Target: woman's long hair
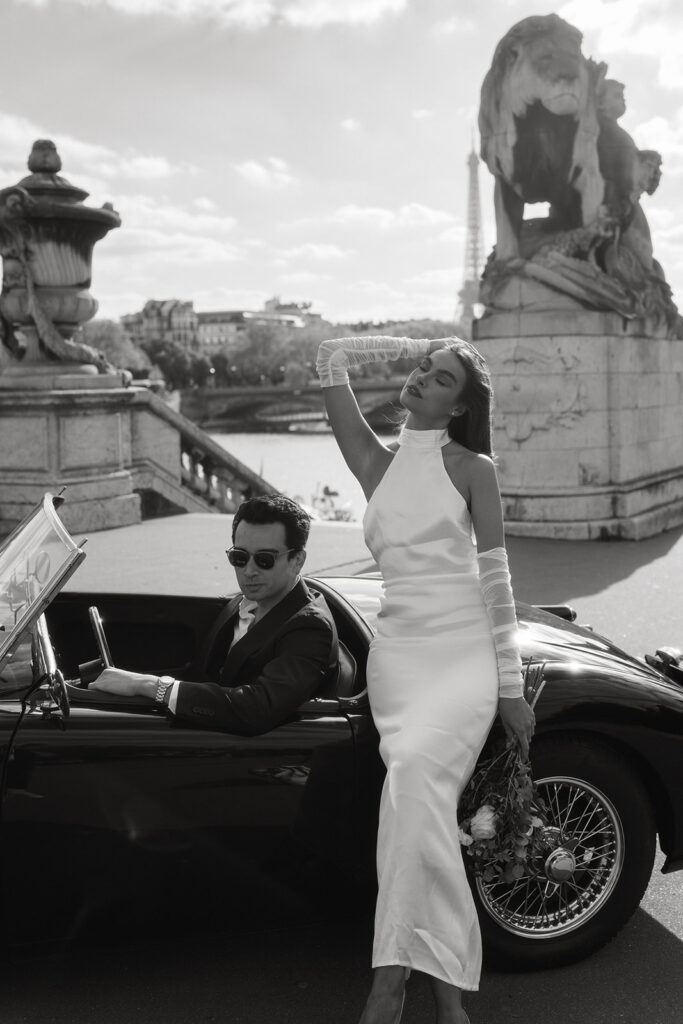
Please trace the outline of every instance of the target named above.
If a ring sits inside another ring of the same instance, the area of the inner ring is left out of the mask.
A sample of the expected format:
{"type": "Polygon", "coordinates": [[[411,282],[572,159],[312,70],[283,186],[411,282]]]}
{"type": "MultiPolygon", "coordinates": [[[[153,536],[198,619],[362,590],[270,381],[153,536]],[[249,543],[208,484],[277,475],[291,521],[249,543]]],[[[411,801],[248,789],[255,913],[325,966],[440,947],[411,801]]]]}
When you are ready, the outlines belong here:
{"type": "Polygon", "coordinates": [[[450,438],[472,451],[493,457],[492,431],[493,393],[489,369],[481,354],[468,342],[458,337],[448,341],[447,348],[459,358],[466,371],[466,379],[459,401],[467,407],[464,413],[451,417],[447,428],[450,438]]]}

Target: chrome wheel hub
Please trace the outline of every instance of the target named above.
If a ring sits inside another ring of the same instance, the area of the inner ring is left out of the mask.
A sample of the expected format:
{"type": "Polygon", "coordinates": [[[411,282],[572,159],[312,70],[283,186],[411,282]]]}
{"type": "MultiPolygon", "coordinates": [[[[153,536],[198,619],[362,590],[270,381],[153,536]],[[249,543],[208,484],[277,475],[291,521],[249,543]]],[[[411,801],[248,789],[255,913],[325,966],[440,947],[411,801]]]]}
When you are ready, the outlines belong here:
{"type": "Polygon", "coordinates": [[[552,881],[561,882],[565,882],[573,876],[576,868],[576,861],[571,851],[564,848],[558,848],[549,855],[545,862],[545,873],[547,878],[552,881]]]}

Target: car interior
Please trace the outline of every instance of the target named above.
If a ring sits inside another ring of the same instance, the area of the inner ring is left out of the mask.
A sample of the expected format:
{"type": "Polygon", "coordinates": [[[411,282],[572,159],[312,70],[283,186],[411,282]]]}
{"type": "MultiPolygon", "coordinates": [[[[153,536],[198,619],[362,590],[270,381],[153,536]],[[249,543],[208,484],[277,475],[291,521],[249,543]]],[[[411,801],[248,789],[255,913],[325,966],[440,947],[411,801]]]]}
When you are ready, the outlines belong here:
{"type": "MultiPolygon", "coordinates": [[[[198,658],[212,623],[224,605],[225,598],[194,598],[116,594],[85,594],[69,591],[60,593],[47,612],[48,627],[58,663],[66,679],[70,700],[80,704],[148,704],[144,698],[121,698],[87,689],[87,682],[101,672],[100,652],[89,618],[88,610],[94,603],[100,614],[112,664],[123,669],[169,675],[188,679],[199,678],[198,658]]],[[[336,677],[323,684],[315,699],[348,699],[356,696],[365,689],[365,664],[367,656],[367,630],[358,614],[330,587],[316,579],[312,584],[324,594],[334,618],[339,637],[339,670],[336,677]]]]}

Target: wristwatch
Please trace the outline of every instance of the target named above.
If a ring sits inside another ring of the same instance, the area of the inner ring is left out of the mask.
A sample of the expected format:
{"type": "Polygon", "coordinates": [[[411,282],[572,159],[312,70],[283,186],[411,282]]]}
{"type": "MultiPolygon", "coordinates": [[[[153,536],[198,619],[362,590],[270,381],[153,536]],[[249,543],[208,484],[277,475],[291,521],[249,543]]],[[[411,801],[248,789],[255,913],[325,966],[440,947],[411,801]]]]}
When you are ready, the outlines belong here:
{"type": "Polygon", "coordinates": [[[162,704],[166,704],[166,695],[168,690],[176,681],[173,677],[165,675],[158,677],[156,690],[154,699],[156,703],[162,704]]]}

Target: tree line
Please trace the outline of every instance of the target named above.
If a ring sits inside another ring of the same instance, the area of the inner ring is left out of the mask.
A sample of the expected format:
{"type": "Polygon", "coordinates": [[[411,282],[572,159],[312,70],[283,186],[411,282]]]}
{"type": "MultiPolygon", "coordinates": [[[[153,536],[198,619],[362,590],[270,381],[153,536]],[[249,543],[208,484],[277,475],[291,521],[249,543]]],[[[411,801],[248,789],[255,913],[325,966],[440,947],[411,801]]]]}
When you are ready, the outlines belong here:
{"type": "MultiPolygon", "coordinates": [[[[379,324],[366,321],[347,324],[334,324],[321,320],[298,328],[278,324],[248,323],[238,344],[221,349],[210,355],[180,343],[159,338],[151,339],[140,345],[134,343],[121,324],[111,320],[92,320],[80,329],[78,338],[102,352],[112,365],[130,371],[134,379],[161,378],[170,390],[212,386],[222,387],[284,384],[290,386],[301,386],[315,379],[315,362],[318,346],[322,341],[338,337],[380,334],[417,338],[439,338],[462,334],[457,323],[441,320],[415,319],[404,321],[389,321],[379,324]]],[[[358,377],[387,377],[392,372],[407,373],[412,364],[410,360],[400,360],[390,366],[385,363],[368,363],[352,372],[358,377]]]]}

